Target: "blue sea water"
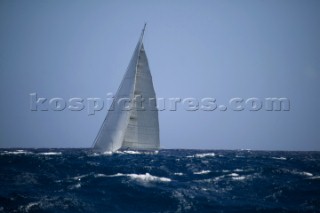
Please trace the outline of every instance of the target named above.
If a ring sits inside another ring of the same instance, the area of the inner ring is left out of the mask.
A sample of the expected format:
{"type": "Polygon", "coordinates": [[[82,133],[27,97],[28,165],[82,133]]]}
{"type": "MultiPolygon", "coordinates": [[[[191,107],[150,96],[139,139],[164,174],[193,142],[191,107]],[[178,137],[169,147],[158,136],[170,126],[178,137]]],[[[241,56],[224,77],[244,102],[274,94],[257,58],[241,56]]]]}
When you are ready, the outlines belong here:
{"type": "Polygon", "coordinates": [[[131,151],[114,153],[100,154],[94,153],[88,149],[0,149],[0,212],[132,212],[320,212],[320,152],[276,152],[241,150],[235,151],[211,150],[161,150],[157,152],[135,152],[131,151]]]}

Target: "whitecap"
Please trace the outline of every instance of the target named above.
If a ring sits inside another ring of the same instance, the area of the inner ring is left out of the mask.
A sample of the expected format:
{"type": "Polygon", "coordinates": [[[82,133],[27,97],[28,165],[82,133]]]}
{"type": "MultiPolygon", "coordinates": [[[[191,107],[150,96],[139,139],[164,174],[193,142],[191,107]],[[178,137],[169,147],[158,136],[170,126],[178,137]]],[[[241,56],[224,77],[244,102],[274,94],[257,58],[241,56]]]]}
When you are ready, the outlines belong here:
{"type": "Polygon", "coordinates": [[[243,180],[247,177],[243,176],[240,176],[236,177],[232,177],[233,180],[243,180]]]}
{"type": "Polygon", "coordinates": [[[243,172],[245,170],[241,169],[235,169],[234,172],[243,172]]]}
{"type": "Polygon", "coordinates": [[[313,174],[308,172],[303,172],[301,173],[305,176],[309,176],[309,177],[313,176],[313,174]]]}
{"type": "Polygon", "coordinates": [[[94,175],[95,179],[97,177],[109,177],[107,175],[103,174],[96,174],[94,175]]]}
{"type": "Polygon", "coordinates": [[[127,150],[128,151],[123,151],[124,153],[129,154],[142,154],[142,153],[137,151],[127,150]]]}
{"type": "Polygon", "coordinates": [[[216,177],[212,180],[215,181],[219,181],[225,177],[225,175],[221,175],[221,176],[216,177]]]}
{"type": "Polygon", "coordinates": [[[134,180],[142,182],[169,182],[172,180],[169,178],[163,177],[159,177],[148,174],[150,173],[140,174],[126,174],[118,173],[114,175],[110,175],[107,177],[116,177],[125,176],[129,177],[134,180]]]}
{"type": "Polygon", "coordinates": [[[144,174],[129,174],[128,176],[133,179],[137,180],[146,181],[148,182],[151,181],[168,182],[172,181],[171,180],[171,179],[164,177],[159,177],[151,175],[148,173],[144,174]]]}
{"type": "Polygon", "coordinates": [[[14,151],[5,151],[2,153],[0,154],[10,154],[8,155],[12,154],[16,155],[21,154],[33,154],[33,153],[28,151],[22,150],[16,150],[14,151]]]}
{"type": "Polygon", "coordinates": [[[91,174],[84,174],[86,175],[81,175],[73,177],[72,179],[76,180],[81,181],[81,179],[89,176],[91,174]]]}
{"type": "Polygon", "coordinates": [[[191,155],[187,156],[187,158],[199,158],[210,157],[214,157],[215,155],[215,153],[203,153],[199,154],[191,155]]]}
{"type": "Polygon", "coordinates": [[[238,177],[240,175],[236,173],[232,173],[230,174],[229,175],[229,176],[234,177],[238,177]]]}
{"type": "Polygon", "coordinates": [[[114,154],[110,151],[106,151],[102,154],[105,155],[111,155],[114,154]]]}
{"type": "MultiPolygon", "coordinates": [[[[82,205],[82,202],[81,202],[74,197],[76,196],[71,197],[67,196],[60,197],[62,196],[59,196],[49,197],[45,195],[40,198],[40,200],[36,202],[32,202],[24,206],[20,206],[18,210],[20,211],[18,212],[39,212],[37,211],[45,212],[50,212],[50,210],[55,209],[63,209],[64,211],[68,211],[71,207],[75,206],[82,205]]],[[[13,211],[16,212],[18,211],[13,211]]]]}
{"type": "Polygon", "coordinates": [[[308,172],[302,171],[302,172],[294,170],[290,172],[292,174],[304,176],[312,177],[313,175],[313,174],[308,172]]]}
{"type": "Polygon", "coordinates": [[[287,158],[283,157],[271,157],[272,159],[281,160],[287,160],[287,158]]]}
{"type": "Polygon", "coordinates": [[[40,155],[62,155],[62,152],[43,152],[41,153],[37,153],[40,155]]]}
{"type": "Polygon", "coordinates": [[[195,172],[193,173],[195,174],[207,174],[211,172],[210,170],[201,170],[203,171],[195,172]]]}
{"type": "Polygon", "coordinates": [[[154,151],[142,151],[128,150],[120,151],[118,150],[113,153],[120,154],[127,154],[138,155],[142,154],[151,155],[155,155],[159,153],[159,151],[158,150],[154,151]]]}
{"type": "Polygon", "coordinates": [[[87,157],[96,157],[101,155],[97,153],[92,153],[87,155],[89,156],[87,157]]]}
{"type": "Polygon", "coordinates": [[[201,158],[206,157],[214,157],[215,155],[215,153],[204,153],[200,154],[196,154],[195,157],[201,158]]]}
{"type": "Polygon", "coordinates": [[[74,185],[70,187],[68,188],[70,189],[76,189],[81,187],[81,183],[78,183],[74,185]]]}
{"type": "Polygon", "coordinates": [[[39,202],[32,202],[28,204],[25,206],[25,211],[28,212],[29,212],[32,207],[35,206],[37,206],[41,203],[39,202]]]}
{"type": "Polygon", "coordinates": [[[120,173],[116,173],[118,174],[110,175],[105,176],[108,177],[115,177],[124,176],[128,176],[126,174],[120,173]]]}
{"type": "Polygon", "coordinates": [[[184,174],[182,173],[174,173],[174,175],[181,176],[184,174]]]}

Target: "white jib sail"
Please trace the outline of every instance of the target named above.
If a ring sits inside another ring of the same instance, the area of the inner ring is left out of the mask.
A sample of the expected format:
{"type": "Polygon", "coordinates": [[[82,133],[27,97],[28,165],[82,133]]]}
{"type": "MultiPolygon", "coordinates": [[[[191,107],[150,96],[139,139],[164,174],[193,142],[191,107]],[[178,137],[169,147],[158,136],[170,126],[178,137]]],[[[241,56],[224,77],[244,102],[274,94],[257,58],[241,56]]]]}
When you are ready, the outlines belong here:
{"type": "Polygon", "coordinates": [[[109,110],[105,119],[95,140],[93,148],[97,151],[105,152],[108,151],[115,151],[119,149],[150,150],[154,150],[159,149],[160,145],[159,134],[159,129],[158,112],[155,106],[156,97],[147,58],[142,41],[145,28],[144,28],[141,36],[132,57],[126,72],[123,78],[119,88],[114,98],[113,105],[114,105],[113,110],[109,110]],[[130,100],[129,104],[126,107],[118,103],[121,103],[120,99],[125,99],[130,100]],[[139,101],[134,101],[139,99],[139,101]]]}

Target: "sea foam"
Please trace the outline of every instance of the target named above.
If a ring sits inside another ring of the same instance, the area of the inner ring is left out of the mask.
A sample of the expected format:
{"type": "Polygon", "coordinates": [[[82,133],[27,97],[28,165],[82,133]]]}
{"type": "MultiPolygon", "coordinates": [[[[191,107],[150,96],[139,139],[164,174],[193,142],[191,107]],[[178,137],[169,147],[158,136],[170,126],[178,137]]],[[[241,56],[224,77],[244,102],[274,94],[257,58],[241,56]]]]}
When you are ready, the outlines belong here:
{"type": "Polygon", "coordinates": [[[191,158],[193,157],[196,158],[213,157],[215,156],[215,153],[202,153],[200,154],[190,155],[186,157],[191,158]]]}
{"type": "Polygon", "coordinates": [[[207,174],[211,172],[210,170],[201,170],[203,171],[195,172],[193,173],[198,175],[202,174],[207,174]]]}
{"type": "Polygon", "coordinates": [[[62,152],[43,152],[41,153],[37,153],[40,155],[62,155],[62,152]]]}
{"type": "Polygon", "coordinates": [[[143,182],[169,182],[172,180],[169,178],[163,177],[159,177],[148,174],[150,173],[140,174],[128,174],[118,173],[114,175],[110,175],[107,177],[117,177],[126,176],[131,178],[131,179],[143,182]]]}

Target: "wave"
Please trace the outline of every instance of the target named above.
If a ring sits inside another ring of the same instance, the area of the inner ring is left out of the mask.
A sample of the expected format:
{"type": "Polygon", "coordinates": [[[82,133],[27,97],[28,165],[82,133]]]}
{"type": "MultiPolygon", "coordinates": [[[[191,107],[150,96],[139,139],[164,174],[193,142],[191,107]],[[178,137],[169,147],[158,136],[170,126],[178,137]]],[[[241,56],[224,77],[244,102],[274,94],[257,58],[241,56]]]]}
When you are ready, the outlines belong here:
{"type": "Polygon", "coordinates": [[[174,175],[181,176],[185,174],[182,173],[174,173],[174,175]]]}
{"type": "Polygon", "coordinates": [[[70,186],[69,189],[72,189],[70,190],[81,188],[81,183],[77,183],[77,184],[70,186]]]}
{"type": "MultiPolygon", "coordinates": [[[[27,204],[24,208],[26,212],[29,212],[32,208],[33,207],[37,206],[41,204],[40,202],[32,202],[28,204],[27,204]]],[[[21,207],[20,209],[22,209],[21,207]]]]}
{"type": "Polygon", "coordinates": [[[41,153],[37,153],[40,155],[62,155],[62,152],[43,152],[41,153]]]}
{"type": "Polygon", "coordinates": [[[88,157],[92,157],[107,156],[112,156],[113,154],[113,152],[109,151],[105,151],[107,152],[99,153],[95,153],[97,152],[92,153],[88,153],[87,155],[88,157]]]}
{"type": "Polygon", "coordinates": [[[71,212],[78,211],[74,210],[78,208],[82,209],[88,205],[89,204],[87,204],[80,200],[75,196],[69,195],[63,197],[61,196],[55,196],[51,197],[47,196],[44,196],[40,198],[36,198],[39,200],[28,203],[29,204],[19,206],[18,211],[12,211],[15,212],[71,212]]]}
{"type": "Polygon", "coordinates": [[[108,175],[102,174],[95,174],[94,176],[95,178],[100,177],[110,177],[108,175]]]}
{"type": "Polygon", "coordinates": [[[175,190],[177,191],[173,191],[172,195],[178,202],[177,210],[174,212],[190,212],[190,211],[192,208],[193,204],[188,198],[188,193],[186,191],[182,190],[175,190]]]}
{"type": "Polygon", "coordinates": [[[308,177],[308,179],[320,179],[320,176],[311,176],[313,177],[308,177]]]}
{"type": "Polygon", "coordinates": [[[227,175],[233,179],[231,180],[245,180],[246,178],[246,176],[240,176],[239,174],[235,173],[230,173],[232,174],[227,175]]]}
{"type": "Polygon", "coordinates": [[[247,178],[244,176],[241,176],[237,177],[232,177],[232,180],[245,180],[247,178]]]}
{"type": "Polygon", "coordinates": [[[0,181],[2,188],[0,194],[0,212],[102,212],[106,209],[111,212],[212,212],[213,209],[222,212],[230,212],[236,207],[239,212],[250,212],[259,210],[267,212],[273,210],[280,212],[306,211],[317,212],[318,206],[315,199],[319,196],[320,170],[320,152],[255,152],[247,153],[235,151],[206,150],[160,150],[158,155],[149,155],[141,150],[137,150],[143,154],[114,153],[110,156],[88,149],[37,149],[17,148],[15,149],[0,149],[1,169],[0,181]],[[44,154],[49,152],[62,153],[62,155],[52,156],[44,154]],[[288,160],[271,159],[272,157],[284,157],[288,160]],[[235,155],[242,155],[246,158],[236,158],[235,155]],[[218,157],[222,153],[224,158],[218,157]],[[247,193],[254,191],[258,193],[247,193]],[[5,155],[5,151],[10,154],[5,155]]]}
{"type": "Polygon", "coordinates": [[[17,150],[13,151],[5,151],[0,154],[3,155],[13,155],[28,154],[46,155],[62,155],[62,152],[42,152],[36,153],[24,150],[17,150]]]}
{"type": "Polygon", "coordinates": [[[215,153],[200,153],[202,154],[198,154],[186,156],[189,158],[200,158],[211,157],[215,157],[215,153]]]}
{"type": "Polygon", "coordinates": [[[225,179],[225,175],[223,175],[213,178],[213,181],[219,181],[223,179],[224,177],[225,179]]]}
{"type": "Polygon", "coordinates": [[[134,151],[128,150],[127,151],[123,151],[124,153],[129,154],[133,154],[137,155],[138,154],[142,154],[142,153],[138,151],[134,151]]]}
{"type": "Polygon", "coordinates": [[[312,177],[313,175],[313,174],[309,172],[302,171],[292,170],[294,171],[289,171],[289,173],[296,175],[307,176],[308,177],[312,177]]]}
{"type": "Polygon", "coordinates": [[[287,160],[287,158],[283,157],[271,157],[272,159],[281,160],[287,160]]]}
{"type": "Polygon", "coordinates": [[[12,155],[27,154],[33,154],[33,152],[22,150],[16,150],[14,151],[5,151],[0,154],[3,155],[12,155]]]}
{"type": "MultiPolygon", "coordinates": [[[[163,177],[159,177],[148,174],[150,173],[140,174],[130,174],[116,173],[118,174],[111,175],[107,175],[103,176],[104,177],[129,177],[134,180],[144,182],[169,182],[172,180],[169,178],[163,177]]],[[[101,178],[102,176],[100,173],[100,176],[101,178]]]]}
{"type": "Polygon", "coordinates": [[[302,172],[302,175],[311,177],[312,175],[313,177],[313,174],[308,172],[302,172]]]}
{"type": "Polygon", "coordinates": [[[114,152],[110,151],[106,151],[102,153],[94,153],[88,154],[89,157],[106,156],[112,156],[114,154],[122,155],[125,154],[133,155],[150,154],[156,154],[160,153],[156,150],[157,151],[143,151],[145,152],[130,150],[120,151],[118,150],[114,152]]]}
{"type": "Polygon", "coordinates": [[[110,151],[106,151],[102,154],[105,155],[112,155],[114,153],[110,151]]]}
{"type": "Polygon", "coordinates": [[[192,173],[195,174],[199,174],[197,175],[203,174],[207,174],[211,172],[210,170],[203,170],[201,171],[192,173]]]}
{"type": "Polygon", "coordinates": [[[101,154],[97,153],[91,153],[86,156],[91,157],[96,157],[101,156],[101,154]]]}
{"type": "Polygon", "coordinates": [[[120,150],[116,151],[113,153],[120,154],[126,154],[135,155],[139,155],[143,154],[148,155],[158,154],[159,152],[158,150],[152,151],[142,151],[130,150],[118,151],[120,150]]]}
{"type": "Polygon", "coordinates": [[[91,175],[93,174],[84,174],[86,175],[81,175],[73,177],[72,179],[75,180],[82,181],[80,180],[91,175]]]}

